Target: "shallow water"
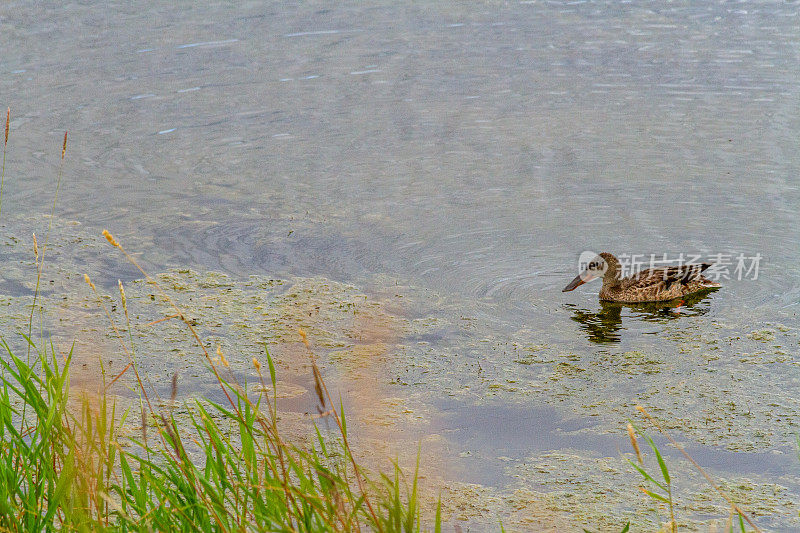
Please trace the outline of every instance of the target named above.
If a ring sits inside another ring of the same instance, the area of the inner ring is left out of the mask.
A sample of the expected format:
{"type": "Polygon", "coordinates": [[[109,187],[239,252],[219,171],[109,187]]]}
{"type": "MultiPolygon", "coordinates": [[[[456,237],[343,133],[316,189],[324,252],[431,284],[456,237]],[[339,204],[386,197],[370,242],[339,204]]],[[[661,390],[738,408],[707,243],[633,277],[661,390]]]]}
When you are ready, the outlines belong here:
{"type": "MultiPolygon", "coordinates": [[[[792,448],[800,420],[797,311],[800,295],[798,111],[798,12],[796,4],[676,2],[662,5],[587,1],[468,4],[318,3],[175,5],[167,2],[119,6],[93,2],[44,7],[0,6],[0,87],[13,116],[2,212],[7,251],[0,288],[15,310],[30,293],[30,232],[41,234],[54,189],[61,134],[68,128],[70,139],[50,259],[64,270],[50,295],[81,299],[84,270],[106,287],[139,275],[102,245],[97,233],[106,226],[156,273],[176,268],[224,272],[236,287],[256,275],[318,290],[321,283],[338,287],[322,304],[307,296],[309,309],[360,293],[394,319],[368,344],[352,336],[324,348],[329,372],[346,376],[348,366],[372,368],[356,377],[375,383],[387,398],[400,398],[425,416],[397,431],[410,436],[441,435],[452,456],[446,469],[459,482],[483,484],[501,503],[464,519],[475,527],[520,506],[508,493],[558,491],[580,479],[576,471],[548,484],[529,469],[549,472],[542,454],[562,452],[585,466],[628,450],[623,427],[642,402],[717,475],[785,487],[762,523],[784,531],[796,528],[800,466],[792,448]],[[633,254],[762,254],[758,280],[723,280],[723,288],[678,310],[611,307],[597,303],[596,283],[562,295],[583,249],[633,254]],[[350,360],[358,343],[374,347],[350,360]]],[[[236,301],[228,299],[232,312],[212,311],[231,342],[236,342],[236,301]]],[[[635,505],[596,508],[595,516],[630,514],[635,505]]]]}

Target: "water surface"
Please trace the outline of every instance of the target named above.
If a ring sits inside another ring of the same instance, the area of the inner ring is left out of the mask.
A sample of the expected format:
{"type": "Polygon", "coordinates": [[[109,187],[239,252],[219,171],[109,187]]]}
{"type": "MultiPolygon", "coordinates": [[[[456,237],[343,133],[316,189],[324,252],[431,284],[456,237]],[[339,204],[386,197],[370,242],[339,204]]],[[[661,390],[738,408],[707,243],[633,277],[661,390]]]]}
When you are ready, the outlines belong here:
{"type": "MultiPolygon", "coordinates": [[[[367,342],[354,337],[324,348],[330,373],[345,374],[344,352],[366,343],[355,367],[374,367],[361,378],[426,415],[396,433],[442,436],[453,480],[482,485],[497,503],[463,518],[475,529],[543,497],[565,512],[564,487],[614,490],[634,482],[616,450],[628,451],[623,429],[636,404],[645,404],[719,476],[755,486],[751,502],[764,525],[787,531],[797,528],[798,462],[792,447],[800,422],[797,309],[800,296],[798,109],[800,44],[797,5],[765,2],[640,4],[593,1],[528,1],[507,3],[298,3],[179,5],[168,2],[124,4],[8,5],[0,9],[0,89],[13,114],[2,215],[7,249],[2,289],[9,299],[30,297],[29,234],[41,229],[54,189],[61,134],[71,131],[51,257],[65,272],[52,294],[81,295],[81,273],[88,270],[104,287],[139,275],[103,248],[96,235],[107,226],[156,273],[178,268],[226,273],[246,298],[261,290],[249,276],[282,281],[286,287],[310,286],[314,290],[333,285],[327,305],[355,290],[392,318],[390,330],[367,342]],[[758,280],[723,280],[724,288],[680,310],[613,307],[598,304],[596,283],[562,295],[582,250],[637,254],[762,254],[758,280]],[[579,472],[613,468],[615,472],[587,480],[579,472]]],[[[610,499],[607,507],[582,495],[588,525],[637,512],[636,504],[610,499]]],[[[728,513],[706,506],[699,479],[688,483],[697,521],[728,513]]],[[[215,324],[233,328],[236,317],[214,314],[215,324]]]]}

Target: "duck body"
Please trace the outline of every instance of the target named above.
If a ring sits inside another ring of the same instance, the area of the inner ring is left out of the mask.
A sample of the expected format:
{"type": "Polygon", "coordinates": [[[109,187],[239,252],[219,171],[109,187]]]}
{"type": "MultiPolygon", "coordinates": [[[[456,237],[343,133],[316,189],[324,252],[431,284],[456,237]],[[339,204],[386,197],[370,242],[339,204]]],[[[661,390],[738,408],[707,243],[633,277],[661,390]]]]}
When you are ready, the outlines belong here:
{"type": "Polygon", "coordinates": [[[609,253],[601,253],[589,266],[566,287],[564,291],[572,290],[578,286],[597,277],[602,277],[603,284],[598,297],[604,301],[628,303],[662,302],[682,298],[697,293],[720,288],[719,284],[703,276],[702,272],[711,266],[710,262],[648,269],[627,278],[620,278],[620,264],[616,257],[609,253]]]}
{"type": "Polygon", "coordinates": [[[622,279],[617,283],[606,283],[605,277],[599,296],[600,300],[625,303],[638,303],[667,301],[685,297],[703,291],[719,288],[719,284],[699,274],[711,265],[694,265],[703,269],[690,279],[685,278],[686,273],[679,272],[675,277],[668,277],[672,274],[667,271],[665,279],[665,269],[659,268],[646,270],[632,277],[622,279]]]}

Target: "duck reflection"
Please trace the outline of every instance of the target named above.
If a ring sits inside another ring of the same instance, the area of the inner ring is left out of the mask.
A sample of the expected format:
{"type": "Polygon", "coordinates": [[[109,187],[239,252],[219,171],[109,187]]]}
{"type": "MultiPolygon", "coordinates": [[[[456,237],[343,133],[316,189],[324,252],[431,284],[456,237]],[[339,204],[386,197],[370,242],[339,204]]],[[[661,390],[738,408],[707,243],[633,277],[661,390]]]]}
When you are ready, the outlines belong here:
{"type": "Polygon", "coordinates": [[[682,299],[665,302],[634,304],[600,301],[600,309],[595,312],[580,308],[572,304],[565,304],[565,308],[573,313],[572,319],[580,324],[580,328],[584,331],[591,342],[601,344],[618,343],[621,339],[621,334],[624,330],[623,321],[623,308],[627,308],[626,319],[637,319],[648,322],[663,322],[684,317],[705,315],[710,309],[708,293],[693,296],[682,299]]]}

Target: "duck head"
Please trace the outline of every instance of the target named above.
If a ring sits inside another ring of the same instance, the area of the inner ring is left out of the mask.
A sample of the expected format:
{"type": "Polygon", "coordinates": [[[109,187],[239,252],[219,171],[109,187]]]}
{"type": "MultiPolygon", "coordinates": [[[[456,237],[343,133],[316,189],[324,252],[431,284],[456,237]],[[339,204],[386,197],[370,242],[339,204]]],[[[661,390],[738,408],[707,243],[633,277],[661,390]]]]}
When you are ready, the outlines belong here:
{"type": "Polygon", "coordinates": [[[561,292],[571,291],[583,284],[598,278],[603,278],[605,285],[613,285],[619,282],[619,261],[610,253],[604,252],[595,256],[587,262],[580,260],[580,266],[586,265],[577,277],[575,277],[561,292]]]}

